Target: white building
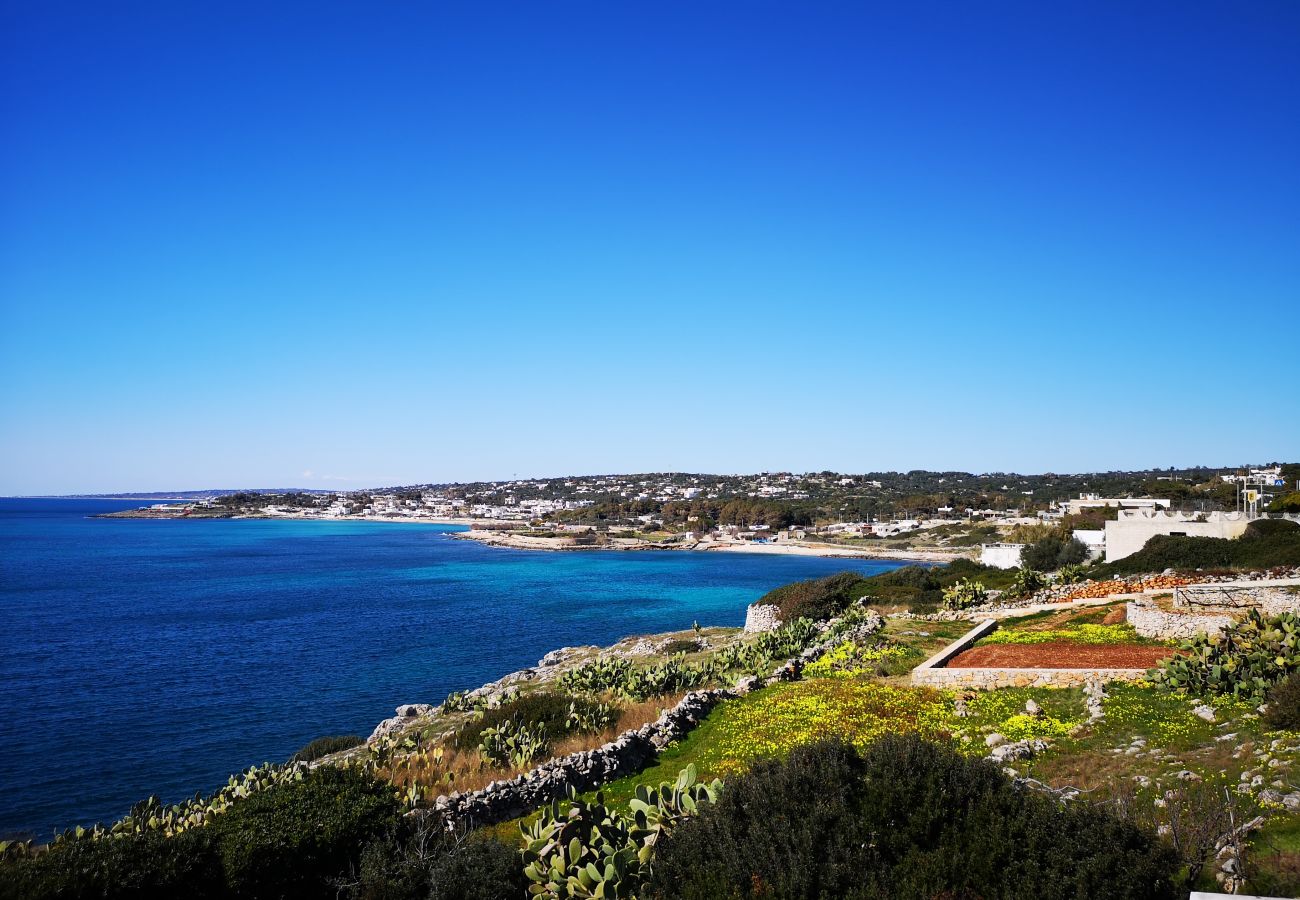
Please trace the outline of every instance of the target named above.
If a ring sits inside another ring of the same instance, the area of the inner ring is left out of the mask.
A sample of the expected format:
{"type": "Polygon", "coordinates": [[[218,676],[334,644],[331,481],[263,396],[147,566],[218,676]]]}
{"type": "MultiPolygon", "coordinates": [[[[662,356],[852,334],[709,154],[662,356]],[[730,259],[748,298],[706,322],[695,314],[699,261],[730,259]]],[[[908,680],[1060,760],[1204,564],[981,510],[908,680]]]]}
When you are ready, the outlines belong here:
{"type": "Polygon", "coordinates": [[[1158,498],[1103,498],[1096,494],[1080,494],[1078,499],[1065,501],[1064,505],[1069,514],[1078,515],[1083,509],[1113,507],[1119,509],[1147,509],[1168,508],[1172,505],[1170,499],[1158,498]]]}
{"type": "Polygon", "coordinates": [[[1099,559],[1105,554],[1106,540],[1106,533],[1104,529],[1075,529],[1072,533],[1073,538],[1080,541],[1087,547],[1090,561],[1099,559]]]}
{"type": "Polygon", "coordinates": [[[1118,519],[1105,522],[1105,561],[1110,562],[1130,556],[1142,549],[1150,538],[1160,535],[1210,537],[1232,539],[1241,536],[1251,520],[1245,513],[1235,512],[1185,513],[1172,513],[1161,510],[1120,510],[1118,519]]]}
{"type": "Polygon", "coordinates": [[[1021,564],[1021,555],[1024,545],[1016,543],[998,543],[981,545],[980,563],[984,565],[1004,569],[1019,568],[1021,564]]]}

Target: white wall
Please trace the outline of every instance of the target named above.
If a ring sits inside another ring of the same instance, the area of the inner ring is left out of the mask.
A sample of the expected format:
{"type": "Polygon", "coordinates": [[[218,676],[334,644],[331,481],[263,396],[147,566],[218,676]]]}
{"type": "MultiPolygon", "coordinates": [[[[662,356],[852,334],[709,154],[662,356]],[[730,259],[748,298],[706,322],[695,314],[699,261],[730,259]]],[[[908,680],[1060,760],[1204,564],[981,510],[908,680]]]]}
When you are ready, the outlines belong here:
{"type": "Polygon", "coordinates": [[[1090,561],[1100,558],[1104,553],[1106,541],[1106,532],[1102,529],[1077,529],[1072,532],[1073,537],[1083,543],[1088,548],[1090,561]]]}
{"type": "Polygon", "coordinates": [[[1105,528],[1105,560],[1109,562],[1124,558],[1140,551],[1153,536],[1177,533],[1198,537],[1237,538],[1244,532],[1250,521],[1244,513],[1210,513],[1200,516],[1193,514],[1166,513],[1161,511],[1123,510],[1117,520],[1107,521],[1105,528]],[[1202,517],[1208,521],[1201,522],[1195,520],[1202,517]]]}
{"type": "Polygon", "coordinates": [[[992,544],[981,546],[980,564],[1004,569],[1017,568],[1021,566],[1021,554],[1024,544],[992,544]]]}

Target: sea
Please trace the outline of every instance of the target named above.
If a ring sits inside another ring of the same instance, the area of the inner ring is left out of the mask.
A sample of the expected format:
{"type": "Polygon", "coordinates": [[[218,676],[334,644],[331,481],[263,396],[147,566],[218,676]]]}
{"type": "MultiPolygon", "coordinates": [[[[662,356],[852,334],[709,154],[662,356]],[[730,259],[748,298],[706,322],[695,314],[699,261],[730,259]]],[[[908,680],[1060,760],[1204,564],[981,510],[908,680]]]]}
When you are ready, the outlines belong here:
{"type": "Polygon", "coordinates": [[[345,521],[103,519],[96,514],[138,507],[141,501],[0,498],[0,687],[0,836],[44,839],[69,826],[113,821],[150,794],[170,803],[220,787],[231,774],[263,761],[282,762],[316,736],[368,733],[400,703],[438,703],[451,691],[475,688],[562,646],[611,643],[625,636],[712,625],[740,626],[747,605],[778,585],[846,570],[875,574],[904,564],[890,561],[748,554],[647,551],[536,552],[494,548],[448,536],[457,527],[430,524],[345,521]]]}

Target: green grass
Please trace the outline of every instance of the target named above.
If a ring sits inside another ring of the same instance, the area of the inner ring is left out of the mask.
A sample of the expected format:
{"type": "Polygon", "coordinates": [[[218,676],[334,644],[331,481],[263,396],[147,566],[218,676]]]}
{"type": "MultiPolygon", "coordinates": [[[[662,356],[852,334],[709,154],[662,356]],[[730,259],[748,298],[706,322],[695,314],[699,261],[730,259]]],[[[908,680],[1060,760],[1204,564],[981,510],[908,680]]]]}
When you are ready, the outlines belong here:
{"type": "MultiPolygon", "coordinates": [[[[1222,732],[1217,723],[1210,723],[1192,713],[1193,701],[1185,696],[1141,683],[1112,683],[1106,687],[1105,719],[1094,728],[1094,744],[1114,747],[1138,737],[1154,741],[1156,745],[1172,751],[1186,751],[1212,743],[1222,732]]],[[[1251,720],[1258,721],[1249,705],[1221,698],[1209,702],[1219,714],[1218,720],[1252,718],[1241,721],[1239,731],[1248,727],[1251,720]]]]}

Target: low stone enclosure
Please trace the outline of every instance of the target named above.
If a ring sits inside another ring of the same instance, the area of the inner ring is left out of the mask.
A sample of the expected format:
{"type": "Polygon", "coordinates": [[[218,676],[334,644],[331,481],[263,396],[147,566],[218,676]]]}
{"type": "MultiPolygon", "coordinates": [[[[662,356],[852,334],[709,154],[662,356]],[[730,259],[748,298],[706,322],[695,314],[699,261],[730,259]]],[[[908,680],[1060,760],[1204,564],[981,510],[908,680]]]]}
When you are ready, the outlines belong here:
{"type": "Polygon", "coordinates": [[[1029,668],[1007,667],[949,667],[948,663],[975,644],[978,640],[997,628],[997,619],[987,619],[977,625],[956,641],[944,648],[912,671],[911,681],[914,685],[941,688],[971,688],[985,690],[1006,687],[1065,687],[1120,680],[1135,681],[1145,676],[1147,668],[1029,668]]]}
{"type": "Polygon", "coordinates": [[[1182,640],[1201,634],[1212,634],[1225,627],[1229,627],[1250,609],[1257,609],[1266,616],[1300,612],[1300,578],[1190,585],[1176,588],[1168,602],[1163,604],[1156,598],[1131,600],[1126,606],[1127,619],[1141,636],[1152,638],[1182,640]]]}
{"type": "MultiPolygon", "coordinates": [[[[495,824],[523,816],[549,803],[566,798],[570,788],[581,793],[638,772],[652,763],[660,750],[690,733],[719,702],[740,697],[759,687],[801,678],[803,669],[843,638],[820,641],[778,666],[765,680],[750,676],[739,678],[734,688],[692,691],[650,724],[622,733],[614,740],[590,751],[582,751],[549,761],[512,779],[495,782],[480,790],[437,797],[432,808],[418,812],[450,831],[466,826],[477,827],[495,824]]],[[[866,627],[877,632],[885,623],[878,615],[866,627]]]]}

